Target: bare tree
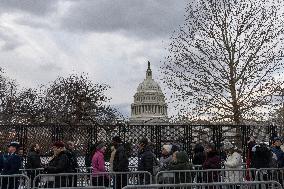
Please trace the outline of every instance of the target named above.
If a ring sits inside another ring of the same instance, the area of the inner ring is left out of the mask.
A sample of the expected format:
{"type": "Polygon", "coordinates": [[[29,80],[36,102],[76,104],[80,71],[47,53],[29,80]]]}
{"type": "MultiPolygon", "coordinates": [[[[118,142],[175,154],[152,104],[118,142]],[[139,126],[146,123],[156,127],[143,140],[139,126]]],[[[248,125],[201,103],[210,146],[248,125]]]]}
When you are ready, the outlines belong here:
{"type": "Polygon", "coordinates": [[[56,123],[73,125],[82,124],[93,124],[94,122],[98,123],[114,119],[115,116],[112,109],[105,104],[110,99],[104,94],[109,87],[108,85],[102,84],[94,83],[85,75],[77,75],[73,74],[68,77],[64,78],[60,77],[53,82],[50,87],[47,88],[44,101],[45,116],[44,116],[47,123],[56,123]]]}
{"type": "Polygon", "coordinates": [[[44,97],[40,90],[36,89],[29,88],[21,91],[17,94],[15,102],[15,106],[13,116],[18,124],[39,124],[44,122],[44,111],[43,107],[44,101],[44,97]]]}
{"type": "Polygon", "coordinates": [[[0,124],[8,124],[15,123],[14,114],[15,111],[17,90],[17,85],[15,81],[5,76],[5,75],[4,71],[0,68],[0,124]]]}
{"type": "Polygon", "coordinates": [[[275,78],[283,72],[282,68],[283,64],[282,60],[283,54],[283,16],[281,12],[281,7],[283,10],[283,3],[279,1],[251,0],[200,0],[188,4],[186,11],[186,16],[184,24],[177,33],[173,35],[169,50],[169,54],[162,68],[164,82],[168,85],[171,90],[174,101],[179,102],[177,106],[180,111],[189,112],[193,119],[208,118],[212,120],[232,121],[236,124],[240,124],[246,119],[255,116],[254,111],[262,112],[263,108],[268,107],[273,94],[280,81],[275,78]]]}

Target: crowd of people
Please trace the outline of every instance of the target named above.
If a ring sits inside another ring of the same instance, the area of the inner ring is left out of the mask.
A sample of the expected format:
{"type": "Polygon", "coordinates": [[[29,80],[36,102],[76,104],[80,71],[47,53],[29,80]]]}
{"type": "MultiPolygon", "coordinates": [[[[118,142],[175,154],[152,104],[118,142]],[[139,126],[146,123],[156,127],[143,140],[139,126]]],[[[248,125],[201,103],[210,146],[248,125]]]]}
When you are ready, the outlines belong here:
{"type": "MultiPolygon", "coordinates": [[[[242,149],[238,148],[228,140],[224,140],[218,149],[212,142],[204,145],[200,144],[196,144],[193,150],[192,159],[190,159],[187,152],[182,150],[176,145],[167,144],[162,146],[160,159],[156,159],[156,156],[153,152],[152,144],[145,138],[144,138],[138,142],[138,146],[139,150],[138,155],[138,171],[146,171],[154,175],[161,171],[164,171],[157,181],[159,183],[191,183],[195,178],[195,182],[203,182],[207,183],[212,182],[221,182],[220,172],[216,171],[203,172],[203,174],[191,174],[195,171],[187,172],[185,170],[203,169],[201,170],[219,169],[223,168],[226,170],[245,170],[251,168],[259,169],[264,168],[284,168],[284,152],[282,149],[282,142],[280,138],[276,137],[272,138],[272,145],[270,146],[262,142],[257,142],[252,136],[248,142],[248,151],[244,153],[242,149]],[[246,153],[246,157],[242,156],[246,153]],[[245,158],[246,162],[243,161],[245,158]]],[[[128,171],[128,157],[122,144],[120,142],[120,146],[114,145],[114,150],[112,153],[110,163],[110,171],[119,171],[121,172],[128,171]],[[119,164],[119,168],[115,167],[119,164]]],[[[254,180],[255,175],[249,172],[243,171],[226,171],[223,178],[225,182],[241,182],[244,180],[254,180]]],[[[144,175],[139,179],[141,184],[149,184],[151,179],[151,178],[144,175]]],[[[98,169],[97,172],[103,172],[106,170],[104,166],[104,161],[101,161],[102,169],[98,169]]],[[[102,160],[105,148],[102,150],[97,150],[96,153],[100,153],[102,160]]],[[[125,186],[127,181],[126,178],[122,178],[121,186],[125,186]]],[[[93,168],[97,167],[94,162],[98,162],[93,159],[93,168]]],[[[102,186],[104,183],[100,183],[102,186]]]]}
{"type": "MultiPolygon", "coordinates": [[[[243,156],[243,151],[235,146],[228,140],[224,140],[221,146],[217,149],[214,144],[196,144],[193,149],[192,156],[192,160],[188,155],[189,153],[180,149],[177,145],[167,144],[163,145],[161,151],[159,160],[153,150],[153,145],[145,137],[138,142],[138,171],[146,171],[155,176],[159,171],[165,171],[157,180],[158,183],[192,183],[194,178],[196,182],[218,182],[220,178],[218,171],[212,171],[210,175],[198,174],[183,172],[178,173],[177,171],[199,169],[207,170],[212,169],[242,169],[244,164],[243,159],[245,159],[246,168],[284,168],[284,152],[282,148],[282,139],[274,136],[271,147],[264,143],[257,142],[252,136],[248,142],[248,150],[245,158],[243,156]]],[[[53,155],[49,159],[49,163],[44,165],[41,163],[40,152],[40,146],[36,144],[31,145],[26,160],[25,167],[23,167],[23,153],[18,142],[11,142],[7,147],[7,153],[0,154],[0,168],[2,175],[7,175],[20,174],[20,169],[25,168],[28,176],[33,180],[38,173],[33,170],[43,167],[44,173],[48,174],[67,173],[76,173],[78,167],[77,157],[74,148],[74,143],[70,141],[65,143],[58,141],[52,144],[53,155]]],[[[129,154],[125,146],[120,137],[116,136],[112,138],[111,153],[109,163],[109,169],[106,168],[105,157],[106,150],[108,146],[105,142],[98,142],[90,155],[90,165],[92,168],[92,181],[93,186],[110,186],[111,175],[101,173],[106,173],[107,171],[121,173],[129,172],[129,154]]],[[[70,186],[77,187],[77,180],[76,176],[64,177],[55,176],[53,181],[46,181],[46,187],[66,187],[70,186]]],[[[248,180],[252,180],[254,175],[241,175],[240,172],[228,171],[225,177],[225,182],[240,182],[244,179],[248,180]]],[[[127,174],[117,174],[115,178],[112,177],[114,188],[118,189],[127,185],[128,180],[127,174]]],[[[3,178],[1,188],[6,189],[17,188],[18,180],[13,180],[7,181],[7,178],[3,178]]],[[[140,184],[149,184],[152,178],[147,175],[142,175],[139,179],[140,184]]],[[[36,186],[39,181],[35,182],[36,186]]]]}
{"type": "MultiPolygon", "coordinates": [[[[40,150],[40,146],[37,144],[32,144],[27,155],[27,160],[24,166],[24,159],[22,149],[18,142],[11,142],[7,147],[7,153],[2,153],[0,156],[0,169],[2,175],[10,175],[21,174],[21,169],[25,168],[28,177],[33,180],[38,173],[39,175],[39,169],[43,168],[44,172],[48,174],[65,173],[75,173],[78,166],[77,159],[76,155],[74,151],[74,143],[70,141],[67,142],[66,145],[62,142],[58,141],[52,145],[52,155],[49,159],[49,163],[45,165],[41,163],[40,150]]],[[[19,183],[19,179],[5,177],[1,179],[1,189],[13,189],[18,188],[19,183]]],[[[76,186],[77,182],[73,176],[72,179],[68,179],[68,183],[64,178],[55,177],[55,181],[46,183],[47,187],[50,186],[54,186],[54,182],[58,185],[72,186],[76,186]]],[[[38,184],[39,180],[35,183],[38,184]]]]}

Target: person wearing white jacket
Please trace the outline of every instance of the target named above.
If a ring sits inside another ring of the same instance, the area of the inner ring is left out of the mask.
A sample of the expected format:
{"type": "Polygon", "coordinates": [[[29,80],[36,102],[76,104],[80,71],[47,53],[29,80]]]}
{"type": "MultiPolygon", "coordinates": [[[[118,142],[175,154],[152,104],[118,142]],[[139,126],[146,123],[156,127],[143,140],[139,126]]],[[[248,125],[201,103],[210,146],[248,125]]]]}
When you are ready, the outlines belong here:
{"type": "Polygon", "coordinates": [[[227,152],[227,158],[224,164],[226,170],[225,173],[225,182],[242,182],[243,180],[243,173],[241,170],[237,171],[232,171],[235,169],[242,169],[242,157],[240,151],[236,148],[228,141],[224,144],[224,148],[227,152]],[[233,169],[231,172],[230,169],[233,169]]]}

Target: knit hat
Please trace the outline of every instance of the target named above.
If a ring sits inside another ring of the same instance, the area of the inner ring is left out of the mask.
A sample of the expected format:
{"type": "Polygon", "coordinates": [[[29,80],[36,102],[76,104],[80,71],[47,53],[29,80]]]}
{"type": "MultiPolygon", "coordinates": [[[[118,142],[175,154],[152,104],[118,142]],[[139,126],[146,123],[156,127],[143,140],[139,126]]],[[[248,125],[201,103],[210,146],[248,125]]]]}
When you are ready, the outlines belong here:
{"type": "Polygon", "coordinates": [[[169,154],[171,152],[172,146],[173,145],[163,145],[164,146],[161,148],[165,149],[169,154]]]}
{"type": "Polygon", "coordinates": [[[61,141],[58,141],[54,142],[52,146],[54,147],[61,148],[65,147],[64,143],[61,141]]]}
{"type": "Polygon", "coordinates": [[[224,140],[224,148],[223,146],[224,150],[234,149],[232,148],[234,148],[233,144],[229,141],[228,140],[224,140]]]}
{"type": "Polygon", "coordinates": [[[97,146],[96,145],[96,150],[100,150],[102,148],[106,145],[104,142],[99,142],[97,146]]]}

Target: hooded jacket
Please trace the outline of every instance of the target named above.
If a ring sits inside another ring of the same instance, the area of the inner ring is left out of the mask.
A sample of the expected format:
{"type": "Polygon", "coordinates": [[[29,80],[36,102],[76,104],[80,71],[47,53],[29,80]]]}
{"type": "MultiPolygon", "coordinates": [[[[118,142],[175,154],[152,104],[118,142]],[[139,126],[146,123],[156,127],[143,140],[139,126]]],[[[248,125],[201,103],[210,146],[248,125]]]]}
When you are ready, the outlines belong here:
{"type": "MultiPolygon", "coordinates": [[[[105,164],[104,155],[102,151],[98,150],[97,150],[94,155],[92,159],[92,166],[93,170],[92,168],[93,177],[97,177],[99,172],[106,172],[105,164]]],[[[101,174],[100,176],[102,176],[101,174]]]]}
{"type": "Polygon", "coordinates": [[[128,165],[129,167],[129,163],[127,153],[125,148],[123,144],[119,144],[119,145],[116,150],[114,157],[113,164],[113,171],[118,172],[128,172],[129,170],[128,165]]]}
{"type": "MultiPolygon", "coordinates": [[[[189,163],[189,159],[187,153],[184,151],[180,152],[177,152],[176,155],[176,161],[172,163],[169,167],[170,170],[191,170],[192,168],[191,164],[189,163]]],[[[174,179],[175,183],[191,183],[192,181],[192,176],[190,172],[177,172],[175,173],[175,177],[174,179]]]]}
{"type": "Polygon", "coordinates": [[[155,156],[152,152],[149,146],[146,146],[138,155],[138,171],[147,171],[153,175],[153,167],[158,164],[157,163],[155,156]]]}

